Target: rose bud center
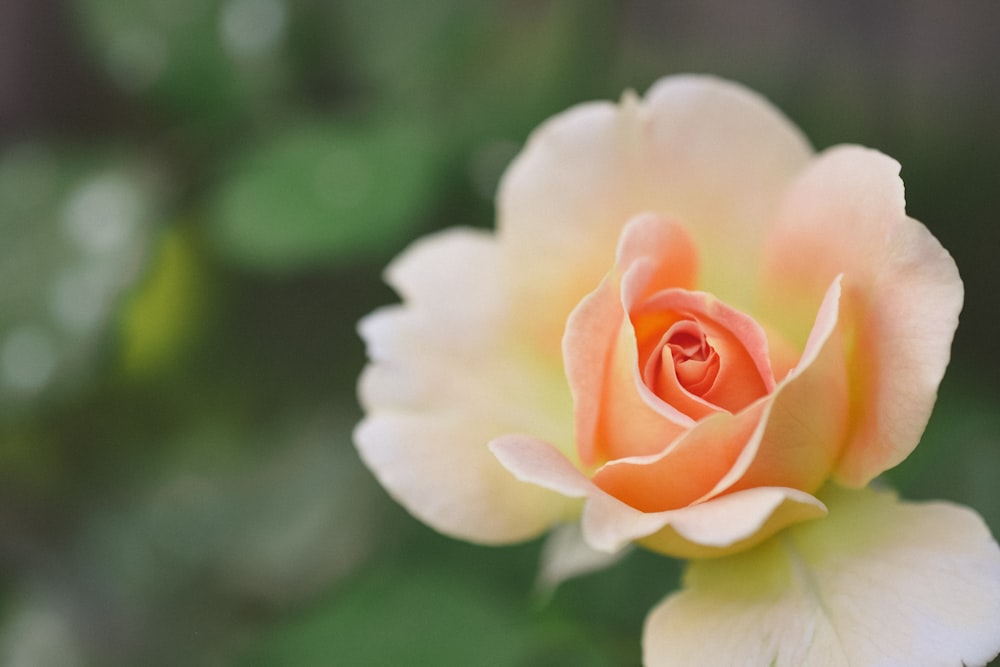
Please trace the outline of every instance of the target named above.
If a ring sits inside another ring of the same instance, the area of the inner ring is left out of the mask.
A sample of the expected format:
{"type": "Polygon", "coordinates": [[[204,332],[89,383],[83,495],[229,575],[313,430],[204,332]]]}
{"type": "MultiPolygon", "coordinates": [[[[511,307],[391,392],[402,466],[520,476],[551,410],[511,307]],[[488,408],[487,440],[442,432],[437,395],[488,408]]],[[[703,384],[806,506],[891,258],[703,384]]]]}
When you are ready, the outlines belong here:
{"type": "Polygon", "coordinates": [[[708,341],[704,332],[697,322],[690,320],[682,320],[671,326],[649,358],[644,371],[644,380],[655,393],[659,393],[660,388],[675,380],[692,395],[701,397],[712,388],[718,376],[720,365],[719,356],[708,341]],[[671,375],[671,378],[664,378],[664,374],[671,375]]]}
{"type": "Polygon", "coordinates": [[[747,316],[702,293],[670,289],[653,294],[630,313],[638,345],[638,358],[641,380],[659,399],[697,420],[715,412],[737,412],[774,389],[774,378],[769,364],[767,338],[757,323],[747,316]]]}

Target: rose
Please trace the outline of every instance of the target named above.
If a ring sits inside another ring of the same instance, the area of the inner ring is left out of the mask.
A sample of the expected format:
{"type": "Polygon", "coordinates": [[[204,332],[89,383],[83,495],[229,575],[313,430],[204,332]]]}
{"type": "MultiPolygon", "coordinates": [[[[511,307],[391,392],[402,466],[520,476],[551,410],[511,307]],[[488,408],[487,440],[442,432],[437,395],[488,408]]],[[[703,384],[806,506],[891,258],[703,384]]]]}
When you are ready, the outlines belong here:
{"type": "Polygon", "coordinates": [[[765,101],[739,86],[703,77],[674,77],[658,82],[642,101],[627,93],[620,104],[587,103],[559,115],[537,130],[500,183],[497,233],[454,229],[416,243],[390,266],[387,277],[405,303],[378,310],[360,324],[371,360],[360,381],[360,396],[367,415],[354,434],[359,451],[386,489],[413,513],[442,532],[475,541],[499,544],[530,538],[557,524],[579,520],[583,531],[560,529],[546,545],[542,579],[593,565],[594,550],[613,553],[632,540],[669,555],[703,557],[688,564],[682,587],[647,616],[642,647],[646,665],[983,664],[1000,651],[1000,549],[976,513],[947,503],[909,504],[862,486],[909,455],[925,426],[947,361],[963,293],[954,262],[923,225],[906,216],[898,164],[876,151],[844,145],[814,155],[798,131],[765,101]]]}
{"type": "Polygon", "coordinates": [[[619,104],[581,104],[539,128],[502,180],[497,235],[457,229],[419,243],[388,270],[406,304],[377,311],[361,327],[372,361],[361,381],[361,400],[369,415],[355,434],[360,452],[386,488],[416,515],[445,533],[483,542],[507,542],[531,537],[583,511],[584,536],[593,548],[612,551],[633,540],[674,556],[715,555],[748,547],[792,523],[823,515],[826,507],[812,495],[829,478],[858,488],[906,457],[919,440],[946,365],[963,292],[954,262],[924,226],[906,216],[897,163],[874,151],[846,145],[815,155],[795,128],[763,99],[736,85],[702,77],[673,77],[656,84],[643,101],[628,93],[619,104]]]}

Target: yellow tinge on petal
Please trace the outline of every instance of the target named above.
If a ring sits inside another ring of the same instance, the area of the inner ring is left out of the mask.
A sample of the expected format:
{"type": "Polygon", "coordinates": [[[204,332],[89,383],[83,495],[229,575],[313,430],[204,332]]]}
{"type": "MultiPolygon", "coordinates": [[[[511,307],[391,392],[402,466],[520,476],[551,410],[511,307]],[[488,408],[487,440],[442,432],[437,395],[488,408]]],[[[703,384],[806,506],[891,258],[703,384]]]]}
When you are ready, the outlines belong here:
{"type": "Polygon", "coordinates": [[[886,667],[934,667],[940,665],[985,665],[1000,649],[1000,550],[980,517],[968,509],[946,503],[904,503],[891,493],[830,487],[819,496],[831,510],[827,519],[797,525],[750,551],[720,559],[695,561],[688,567],[681,591],[670,596],[647,617],[644,638],[644,662],[647,667],[688,667],[692,665],[740,665],[852,667],[875,665],[886,667]]]}

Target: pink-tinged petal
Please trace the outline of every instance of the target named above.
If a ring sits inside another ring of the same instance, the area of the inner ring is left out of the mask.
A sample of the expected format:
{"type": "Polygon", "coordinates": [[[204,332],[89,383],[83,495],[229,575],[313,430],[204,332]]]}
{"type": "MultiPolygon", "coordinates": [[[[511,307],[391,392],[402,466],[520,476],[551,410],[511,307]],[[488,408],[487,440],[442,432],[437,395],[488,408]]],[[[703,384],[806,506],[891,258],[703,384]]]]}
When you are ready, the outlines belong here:
{"type": "Polygon", "coordinates": [[[575,426],[577,451],[583,464],[589,467],[595,465],[600,457],[597,431],[604,388],[615,347],[615,343],[622,325],[624,314],[614,282],[605,278],[596,291],[584,298],[569,317],[562,344],[565,369],[575,405],[575,426]]]}
{"type": "Polygon", "coordinates": [[[612,460],[594,473],[593,481],[601,489],[642,512],[658,512],[682,508],[706,496],[736,463],[741,453],[753,438],[765,407],[763,403],[735,415],[719,413],[704,419],[653,456],[641,456],[612,460]]]}
{"type": "Polygon", "coordinates": [[[479,542],[500,543],[532,538],[573,511],[563,496],[515,481],[488,450],[488,441],[508,431],[531,431],[571,447],[572,404],[559,365],[538,363],[513,343],[497,245],[489,234],[457,229],[424,240],[407,251],[388,269],[389,281],[405,296],[405,304],[378,310],[359,324],[371,360],[359,383],[359,398],[368,415],[354,433],[360,455],[391,495],[416,516],[443,533],[479,542]]]}
{"type": "Polygon", "coordinates": [[[844,443],[847,406],[847,392],[841,341],[836,332],[841,280],[835,279],[827,290],[799,364],[770,397],[734,416],[722,414],[703,420],[658,455],[623,459],[610,462],[594,474],[594,482],[606,492],[643,511],[652,512],[667,510],[758,487],[789,487],[807,491],[815,490],[826,479],[844,443]]]}
{"type": "Polygon", "coordinates": [[[576,407],[577,448],[584,465],[591,467],[605,460],[659,452],[697,420],[723,409],[739,410],[774,387],[766,334],[753,320],[708,295],[679,289],[693,282],[697,264],[694,248],[682,227],[651,215],[640,215],[626,226],[618,250],[621,295],[616,295],[614,276],[606,278],[594,292],[586,296],[570,315],[563,340],[563,356],[576,407]],[[670,324],[663,317],[691,317],[705,324],[707,334],[719,349],[718,371],[702,396],[692,395],[690,386],[681,387],[671,365],[661,385],[654,380],[643,381],[650,354],[670,324]],[[628,321],[624,310],[636,307],[628,321]]]}
{"type": "Polygon", "coordinates": [[[519,303],[523,298],[522,316],[534,324],[535,342],[556,353],[567,316],[613,264],[615,248],[623,226],[637,214],[648,211],[680,222],[690,230],[698,247],[712,254],[701,259],[702,287],[735,306],[745,309],[755,288],[752,277],[759,262],[760,246],[783,190],[810,158],[811,150],[799,131],[762,97],[738,85],[707,77],[683,76],[661,80],[642,101],[627,94],[619,105],[600,103],[582,104],[551,119],[535,131],[502,180],[498,197],[498,231],[513,272],[521,269],[531,278],[518,284],[519,303]]]}
{"type": "Polygon", "coordinates": [[[717,556],[745,548],[763,539],[791,523],[816,518],[825,512],[824,505],[811,496],[795,489],[767,488],[752,489],[680,509],[654,513],[642,512],[605,493],[583,474],[559,451],[547,443],[531,436],[507,435],[492,441],[489,446],[499,460],[517,479],[575,498],[586,498],[582,519],[583,535],[589,545],[596,550],[614,553],[633,541],[641,540],[644,545],[670,555],[681,557],[717,556]]]}
{"type": "MultiPolygon", "coordinates": [[[[816,299],[834,276],[843,274],[844,299],[842,321],[848,340],[854,430],[837,469],[838,478],[849,485],[861,485],[904,459],[915,447],[929,417],[939,384],[950,357],[950,347],[963,297],[962,284],[953,260],[924,226],[906,216],[898,163],[877,152],[856,147],[840,147],[824,152],[790,188],[768,246],[765,306],[794,311],[798,305],[816,299]]],[[[794,338],[797,334],[790,328],[785,329],[794,338]]]]}
{"type": "Polygon", "coordinates": [[[1000,550],[980,518],[971,510],[946,503],[904,503],[885,493],[829,489],[820,496],[830,508],[826,518],[793,526],[780,536],[749,551],[723,558],[690,563],[680,592],[671,595],[648,615],[642,644],[646,667],[687,667],[691,665],[770,665],[777,667],[877,665],[883,667],[983,666],[1000,651],[1000,550]]]}
{"type": "Polygon", "coordinates": [[[656,291],[670,288],[693,289],[696,283],[698,264],[698,251],[689,233],[682,224],[646,212],[627,222],[617,246],[615,268],[621,274],[628,274],[623,280],[622,292],[630,294],[629,301],[636,304],[656,291]]]}
{"type": "MultiPolygon", "coordinates": [[[[640,367],[644,365],[662,341],[662,336],[675,322],[685,319],[696,322],[707,337],[707,343],[718,353],[719,371],[711,387],[698,397],[704,405],[736,412],[772,390],[775,385],[770,363],[766,333],[753,319],[723,303],[710,294],[676,289],[667,289],[657,292],[644,301],[637,303],[624,284],[622,300],[628,310],[636,335],[640,367]]],[[[704,417],[709,411],[689,412],[683,406],[690,403],[689,391],[678,386],[664,387],[668,394],[656,393],[669,403],[695,418],[704,417]]]]}
{"type": "MultiPolygon", "coordinates": [[[[594,483],[613,496],[644,512],[658,512],[679,508],[725,490],[719,482],[729,474],[729,487],[751,466],[763,432],[758,426],[762,416],[772,407],[766,401],[744,411],[743,407],[764,396],[774,385],[769,363],[766,335],[754,321],[705,294],[680,290],[661,290],[631,312],[637,342],[628,327],[622,327],[609,368],[603,372],[603,392],[590,394],[601,398],[577,405],[577,413],[595,426],[595,441],[608,463],[594,474],[594,483]],[[672,373],[650,387],[651,378],[636,377],[636,367],[651,367],[643,357],[658,352],[647,348],[671,322],[660,322],[662,318],[690,318],[704,326],[718,350],[722,369],[717,380],[743,392],[724,395],[713,388],[704,393],[739,415],[718,414],[718,409],[680,385],[672,373]],[[663,417],[666,410],[679,410],[693,419],[689,423],[663,417]],[[733,473],[742,458],[743,466],[733,473]]],[[[815,487],[830,470],[827,454],[821,467],[805,472],[794,466],[801,479],[789,479],[787,475],[776,475],[776,482],[762,485],[798,486],[803,480],[815,487]]],[[[620,316],[620,311],[611,311],[614,301],[607,284],[601,288],[605,308],[591,315],[599,325],[620,316]],[[609,311],[614,313],[603,319],[600,313],[609,311]]],[[[813,462],[820,456],[810,452],[808,457],[781,457],[781,464],[813,462]]],[[[632,295],[625,293],[622,299],[629,306],[632,295]]],[[[793,444],[785,449],[806,450],[793,444]]]]}
{"type": "Polygon", "coordinates": [[[658,452],[684,430],[695,424],[692,419],[654,397],[642,384],[639,374],[634,333],[625,315],[615,282],[608,278],[591,294],[584,298],[570,316],[563,341],[564,362],[575,405],[575,419],[577,450],[583,465],[592,467],[607,459],[658,452]]]}
{"type": "Polygon", "coordinates": [[[842,284],[838,276],[828,288],[799,363],[779,386],[769,401],[757,432],[727,475],[722,478],[712,495],[763,486],[788,486],[812,492],[825,481],[842,451],[848,428],[849,396],[844,358],[843,337],[837,326],[842,284]]]}

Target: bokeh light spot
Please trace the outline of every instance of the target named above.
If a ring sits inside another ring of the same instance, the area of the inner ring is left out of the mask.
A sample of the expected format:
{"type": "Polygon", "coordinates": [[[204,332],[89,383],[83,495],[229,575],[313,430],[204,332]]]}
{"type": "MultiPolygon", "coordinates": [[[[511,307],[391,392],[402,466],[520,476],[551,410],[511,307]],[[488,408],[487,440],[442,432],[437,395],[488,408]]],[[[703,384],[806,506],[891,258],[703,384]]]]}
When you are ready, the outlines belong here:
{"type": "Polygon", "coordinates": [[[85,265],[64,268],[56,277],[51,286],[48,305],[53,318],[67,333],[84,334],[94,331],[102,321],[112,278],[108,265],[94,262],[85,265]]]}
{"type": "Polygon", "coordinates": [[[80,667],[83,663],[77,639],[67,615],[53,608],[48,608],[37,601],[30,601],[8,618],[0,635],[0,663],[8,667],[35,667],[53,665],[64,667],[80,667]]]}
{"type": "Polygon", "coordinates": [[[26,393],[34,393],[40,391],[49,381],[55,369],[57,361],[57,351],[55,342],[51,334],[40,328],[29,325],[22,325],[9,333],[0,348],[0,377],[7,388],[26,393]]]}
{"type": "Polygon", "coordinates": [[[137,230],[142,214],[142,200],[136,188],[120,175],[104,174],[87,181],[73,192],[68,199],[63,214],[64,231],[83,251],[97,255],[120,249],[127,244],[137,230]]]}
{"type": "Polygon", "coordinates": [[[252,60],[270,54],[281,44],[284,34],[286,19],[286,10],[282,0],[229,0],[222,8],[219,26],[221,41],[226,52],[235,60],[252,60]]]}

